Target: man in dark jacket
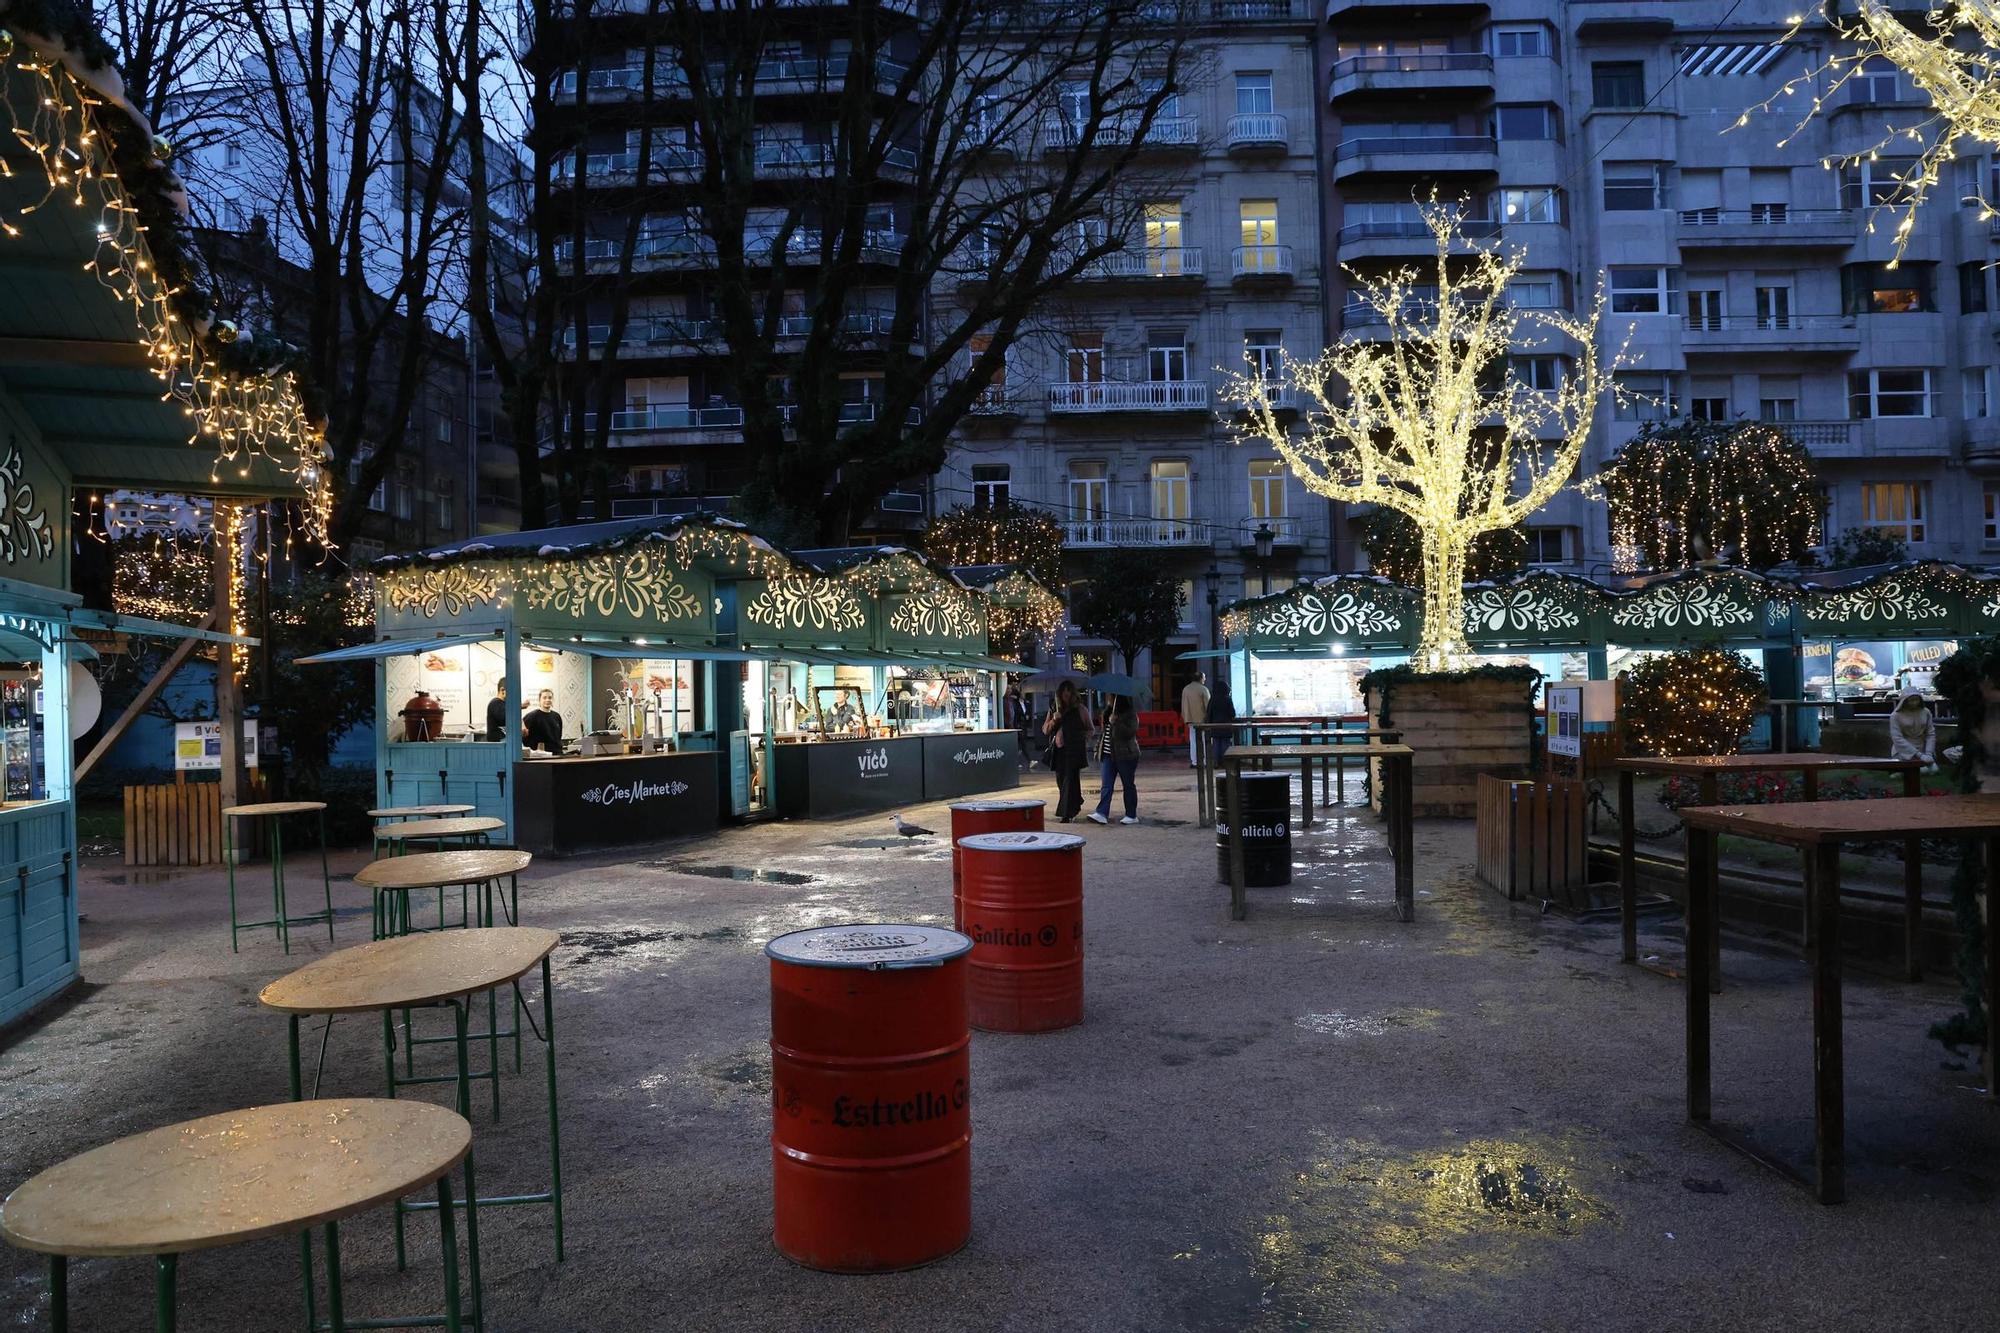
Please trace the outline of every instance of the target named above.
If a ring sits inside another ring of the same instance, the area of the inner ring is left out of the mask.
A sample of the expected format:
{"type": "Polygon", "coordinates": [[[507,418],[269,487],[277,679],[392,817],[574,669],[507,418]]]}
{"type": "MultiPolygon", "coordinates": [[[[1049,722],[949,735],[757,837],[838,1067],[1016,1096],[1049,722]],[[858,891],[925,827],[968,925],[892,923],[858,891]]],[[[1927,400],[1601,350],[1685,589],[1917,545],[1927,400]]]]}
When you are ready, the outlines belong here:
{"type": "Polygon", "coordinates": [[[489,742],[501,742],[505,735],[507,712],[507,688],[506,681],[503,677],[496,685],[496,695],[489,701],[486,712],[485,739],[489,742]]]}

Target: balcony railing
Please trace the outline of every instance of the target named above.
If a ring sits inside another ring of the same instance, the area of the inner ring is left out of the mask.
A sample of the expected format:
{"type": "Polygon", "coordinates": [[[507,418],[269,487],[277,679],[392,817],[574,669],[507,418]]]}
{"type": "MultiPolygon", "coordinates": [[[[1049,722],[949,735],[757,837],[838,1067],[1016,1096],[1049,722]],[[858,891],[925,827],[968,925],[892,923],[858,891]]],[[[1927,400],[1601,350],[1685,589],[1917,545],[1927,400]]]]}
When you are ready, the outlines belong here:
{"type": "Polygon", "coordinates": [[[1055,382],[1049,386],[1049,411],[1059,414],[1118,412],[1172,412],[1205,410],[1209,404],[1209,385],[1204,380],[1106,382],[1055,382]]]}
{"type": "Polygon", "coordinates": [[[1413,135],[1409,136],[1362,136],[1339,142],[1335,152],[1336,162],[1363,156],[1382,155],[1437,154],[1491,154],[1497,152],[1497,141],[1490,136],[1443,135],[1413,135]]]}
{"type": "Polygon", "coordinates": [[[1335,64],[1331,72],[1334,79],[1363,74],[1380,73],[1414,73],[1471,71],[1483,72],[1492,70],[1492,56],[1482,52],[1434,52],[1422,53],[1366,55],[1351,57],[1335,64]]]}
{"type": "MultiPolygon", "coordinates": [[[[1338,243],[1342,245],[1373,239],[1406,239],[1431,241],[1434,234],[1421,214],[1413,211],[1409,216],[1386,219],[1376,219],[1343,225],[1338,232],[1338,243]]],[[[1503,226],[1498,220],[1489,218],[1459,218],[1457,222],[1460,235],[1470,239],[1490,238],[1500,234],[1503,226]]]]}
{"type": "MultiPolygon", "coordinates": [[[[1278,383],[1266,381],[1262,384],[1263,396],[1273,410],[1279,412],[1292,412],[1298,409],[1298,399],[1293,389],[1278,383]]],[[[1248,406],[1240,402],[1231,404],[1233,411],[1246,412],[1250,410],[1248,406]]]]}
{"type": "Polygon", "coordinates": [[[1303,17],[1305,12],[1304,0],[1211,0],[1210,15],[1213,19],[1237,21],[1272,21],[1303,17]]]}
{"type": "Polygon", "coordinates": [[[1806,448],[1842,448],[1850,444],[1852,423],[1845,420],[1809,421],[1792,420],[1764,423],[1777,427],[1806,448]]]}
{"type": "Polygon", "coordinates": [[[1043,118],[1043,139],[1052,148],[1070,148],[1082,143],[1087,133],[1093,146],[1124,146],[1139,137],[1144,144],[1157,147],[1191,148],[1197,146],[1199,137],[1198,117],[1185,115],[1157,116],[1146,126],[1143,136],[1138,135],[1138,117],[1105,118],[1093,127],[1089,121],[1053,114],[1043,118]]]}
{"type": "Polygon", "coordinates": [[[1245,113],[1229,117],[1226,128],[1227,146],[1233,150],[1268,148],[1283,149],[1288,146],[1289,136],[1288,120],[1284,115],[1276,113],[1245,113]]]}
{"type": "Polygon", "coordinates": [[[1717,208],[1687,209],[1679,210],[1679,224],[1688,227],[1717,226],[1767,226],[1775,228],[1804,225],[1849,224],[1854,221],[1854,212],[1843,209],[1798,209],[1781,205],[1744,210],[1728,210],[1717,208]]]}
{"type": "Polygon", "coordinates": [[[1852,330],[1857,328],[1856,317],[1843,315],[1786,315],[1683,316],[1683,327],[1688,332],[1791,331],[1852,330]]]}
{"type": "Polygon", "coordinates": [[[1292,246],[1280,244],[1263,244],[1235,247],[1232,257],[1232,278],[1237,280],[1256,279],[1286,280],[1293,277],[1295,270],[1292,246]]]}
{"type": "Polygon", "coordinates": [[[1200,278],[1204,273],[1204,257],[1201,247],[1148,247],[1130,249],[1100,257],[1089,264],[1081,275],[1087,278],[1104,279],[1200,278]]]}
{"type": "Polygon", "coordinates": [[[969,414],[977,416],[995,416],[1018,415],[1022,410],[1022,402],[1003,385],[990,385],[978,393],[968,409],[969,414]]]}
{"type": "Polygon", "coordinates": [[[1207,535],[1198,525],[1187,519],[1086,519],[1067,520],[1063,525],[1065,545],[1075,547],[1163,547],[1202,544],[1207,535]]]}
{"type": "MultiPolygon", "coordinates": [[[[585,154],[582,160],[583,168],[581,182],[583,186],[630,183],[638,179],[643,158],[637,150],[585,154]]],[[[649,177],[665,178],[692,173],[700,167],[699,155],[691,148],[681,145],[658,145],[651,150],[649,177]]],[[[577,156],[566,154],[556,159],[552,169],[552,181],[559,189],[576,179],[577,156]]]]}
{"type": "MultiPolygon", "coordinates": [[[[691,318],[652,317],[629,319],[623,331],[620,344],[620,351],[698,343],[719,335],[720,327],[717,321],[691,318]]],[[[595,323],[586,327],[587,348],[594,350],[609,342],[610,323],[595,323]]],[[[563,329],[562,346],[573,353],[577,342],[577,331],[573,326],[563,329]]]]}
{"type": "Polygon", "coordinates": [[[1303,539],[1301,523],[1298,518],[1290,516],[1258,517],[1253,516],[1244,521],[1239,532],[1239,543],[1246,547],[1254,544],[1260,527],[1269,527],[1275,545],[1299,545],[1303,539]]]}
{"type": "MultiPolygon", "coordinates": [[[[744,423],[744,412],[740,406],[724,405],[699,408],[687,407],[654,407],[614,411],[611,415],[610,428],[613,433],[652,431],[696,431],[738,428],[744,423]]],[[[592,431],[596,428],[597,414],[588,412],[585,417],[585,431],[592,431]]]]}

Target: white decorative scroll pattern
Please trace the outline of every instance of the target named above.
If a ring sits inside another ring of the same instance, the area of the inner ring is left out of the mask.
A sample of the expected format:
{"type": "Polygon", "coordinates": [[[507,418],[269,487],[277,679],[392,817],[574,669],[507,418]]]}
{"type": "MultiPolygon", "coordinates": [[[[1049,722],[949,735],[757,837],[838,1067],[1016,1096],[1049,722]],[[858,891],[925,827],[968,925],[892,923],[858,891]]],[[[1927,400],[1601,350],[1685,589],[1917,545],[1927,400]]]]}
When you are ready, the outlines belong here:
{"type": "Polygon", "coordinates": [[[1262,613],[1254,625],[1255,632],[1293,638],[1326,634],[1343,635],[1369,635],[1392,631],[1401,627],[1401,618],[1371,599],[1359,597],[1348,590],[1324,595],[1316,592],[1302,593],[1262,613]]]}
{"type": "Polygon", "coordinates": [[[665,621],[698,619],[702,603],[681,580],[683,571],[664,556],[647,548],[623,552],[609,552],[534,568],[522,582],[530,608],[553,610],[580,619],[591,612],[607,617],[622,610],[628,616],[665,621]]]}
{"type": "Polygon", "coordinates": [[[955,638],[970,635],[977,630],[977,619],[969,600],[951,589],[941,589],[911,594],[902,599],[889,619],[889,628],[901,634],[934,638],[955,638]]]}
{"type": "Polygon", "coordinates": [[[1995,592],[1979,609],[1979,615],[1984,618],[1992,618],[2000,615],[2000,592],[1995,592]]]}
{"type": "Polygon", "coordinates": [[[743,616],[753,623],[775,629],[790,628],[841,631],[859,628],[865,621],[864,609],[854,594],[842,581],[792,573],[769,579],[762,590],[743,607],[743,616]]]}
{"type": "Polygon", "coordinates": [[[0,558],[10,565],[25,560],[46,560],[54,553],[55,541],[45,508],[37,506],[34,487],[24,480],[24,461],[18,446],[10,437],[6,454],[0,461],[0,558]]]}
{"type": "MultiPolygon", "coordinates": [[[[1930,597],[1923,588],[1899,576],[1891,576],[1869,586],[1845,591],[1828,598],[1820,607],[1820,615],[1825,618],[1867,621],[1920,620],[1942,617],[1948,614],[1948,608],[1930,597]]],[[[1988,607],[2000,606],[2000,595],[1988,607]]],[[[1991,614],[1991,609],[1983,609],[1982,614],[1991,614]]]]}
{"type": "Polygon", "coordinates": [[[499,594],[504,581],[503,573],[493,566],[464,563],[429,569],[401,570],[385,575],[381,580],[385,597],[391,609],[399,612],[414,611],[428,617],[443,613],[454,617],[471,607],[492,605],[499,594]]]}
{"type": "Polygon", "coordinates": [[[1466,633],[1533,630],[1543,632],[1577,627],[1581,622],[1578,613],[1571,607],[1532,587],[1486,588],[1468,598],[1466,613],[1466,633]]]}
{"type": "Polygon", "coordinates": [[[1612,615],[1612,623],[1620,626],[1645,629],[1676,628],[1720,628],[1750,623],[1756,616],[1756,609],[1705,582],[1692,582],[1658,587],[1619,607],[1612,615]]]}

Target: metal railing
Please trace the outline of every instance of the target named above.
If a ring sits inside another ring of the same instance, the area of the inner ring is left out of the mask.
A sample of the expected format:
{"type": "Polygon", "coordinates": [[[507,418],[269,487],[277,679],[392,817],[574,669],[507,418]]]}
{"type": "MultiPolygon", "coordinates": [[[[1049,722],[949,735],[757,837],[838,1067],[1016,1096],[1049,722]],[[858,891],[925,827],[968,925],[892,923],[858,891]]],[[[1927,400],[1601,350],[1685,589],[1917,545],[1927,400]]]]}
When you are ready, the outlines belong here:
{"type": "Polygon", "coordinates": [[[1292,247],[1284,244],[1263,244],[1235,247],[1232,257],[1232,277],[1237,278],[1290,278],[1295,271],[1292,247]]]}
{"type": "Polygon", "coordinates": [[[1334,152],[1337,161],[1368,155],[1445,154],[1491,154],[1497,152],[1497,140],[1490,136],[1446,135],[1424,135],[1420,136],[1362,136],[1341,141],[1334,152]]]}
{"type": "Polygon", "coordinates": [[[1132,519],[1072,519],[1063,523],[1065,545],[1073,546],[1163,547],[1199,544],[1205,541],[1205,532],[1191,520],[1174,518],[1132,519]]]}
{"type": "Polygon", "coordinates": [[[1058,114],[1051,114],[1043,118],[1043,138],[1052,147],[1066,148],[1078,146],[1089,133],[1091,143],[1100,146],[1123,146],[1138,138],[1145,144],[1160,147],[1193,147],[1198,144],[1199,134],[1198,118],[1190,115],[1156,116],[1146,128],[1142,137],[1138,133],[1138,117],[1106,118],[1095,125],[1058,114]]]}
{"type": "MultiPolygon", "coordinates": [[[[1430,241],[1434,234],[1421,214],[1413,211],[1408,217],[1360,222],[1343,225],[1338,232],[1338,243],[1343,245],[1370,239],[1419,239],[1430,241]]],[[[1498,220],[1490,218],[1459,218],[1457,222],[1460,234],[1469,239],[1489,238],[1500,234],[1503,226],[1498,220]]]]}
{"type": "Polygon", "coordinates": [[[1713,316],[1687,315],[1683,317],[1683,328],[1690,333],[1756,331],[1798,331],[1853,330],[1857,328],[1856,317],[1844,315],[1727,315],[1713,316]]]}
{"type": "Polygon", "coordinates": [[[1337,79],[1358,74],[1481,71],[1490,72],[1493,66],[1492,56],[1482,52],[1430,52],[1355,56],[1338,62],[1332,68],[1332,78],[1337,79]]]}
{"type": "Polygon", "coordinates": [[[1258,527],[1268,527],[1276,544],[1297,545],[1303,540],[1301,523],[1298,518],[1291,516],[1252,517],[1243,522],[1239,536],[1240,544],[1249,545],[1255,542],[1258,527]]]}
{"type": "Polygon", "coordinates": [[[1082,277],[1101,279],[1199,277],[1204,275],[1204,257],[1201,247],[1147,247],[1134,248],[1103,256],[1093,261],[1083,270],[1082,277]]]}
{"type": "Polygon", "coordinates": [[[1285,147],[1288,143],[1289,133],[1288,120],[1284,115],[1276,113],[1242,113],[1230,117],[1226,124],[1226,139],[1228,147],[1269,146],[1285,147]]]}
{"type": "MultiPolygon", "coordinates": [[[[740,427],[745,419],[741,406],[723,405],[698,408],[690,407],[654,407],[614,411],[611,415],[610,428],[613,433],[643,431],[697,431],[740,427]]],[[[588,412],[585,416],[585,431],[595,430],[597,414],[588,412]]]]}
{"type": "Polygon", "coordinates": [[[1850,443],[1852,422],[1842,420],[1810,421],[1790,420],[1764,423],[1781,430],[1802,445],[1809,448],[1844,447],[1850,443]]]}
{"type": "Polygon", "coordinates": [[[1846,209],[1797,209],[1782,204],[1741,210],[1727,210],[1719,208],[1684,209],[1678,211],[1678,221],[1682,227],[1716,227],[1727,226],[1780,228],[1803,226],[1825,227],[1831,225],[1851,225],[1855,217],[1854,211],[1846,209]]]}
{"type": "Polygon", "coordinates": [[[1204,410],[1209,406],[1209,386],[1206,381],[1180,380],[1176,381],[1114,381],[1060,382],[1049,385],[1049,410],[1054,414],[1126,411],[1150,412],[1204,410]]]}

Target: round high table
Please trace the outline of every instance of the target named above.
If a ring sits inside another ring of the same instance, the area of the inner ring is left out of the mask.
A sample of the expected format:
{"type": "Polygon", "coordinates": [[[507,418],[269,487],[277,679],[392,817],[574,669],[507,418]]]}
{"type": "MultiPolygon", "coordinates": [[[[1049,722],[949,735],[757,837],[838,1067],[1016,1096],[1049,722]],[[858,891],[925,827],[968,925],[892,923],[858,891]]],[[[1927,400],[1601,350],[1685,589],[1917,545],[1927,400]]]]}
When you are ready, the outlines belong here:
{"type": "MultiPolygon", "coordinates": [[[[484,1328],[478,1216],[480,1207],[545,1203],[552,1205],[556,1261],[564,1259],[555,1037],[550,956],[559,938],[553,930],[512,926],[411,934],[347,948],[321,958],[267,985],[259,996],[263,1005],[289,1015],[289,1073],[294,1098],[304,1097],[299,1020],[306,1015],[326,1015],[328,1031],[335,1016],[378,1012],[382,1015],[389,1092],[413,1084],[455,1083],[459,1115],[469,1116],[471,1081],[477,1076],[493,1079],[497,1114],[499,1066],[497,1036],[488,1028],[488,1069],[478,1076],[469,1068],[468,1016],[472,996],[504,985],[513,988],[518,1012],[531,1012],[520,996],[519,980],[539,965],[542,982],[542,1022],[537,1033],[545,1048],[550,1187],[537,1194],[480,1197],[476,1190],[474,1153],[467,1148],[464,1164],[472,1324],[484,1328]],[[396,1074],[393,1011],[447,1006],[453,1010],[456,1072],[452,1075],[407,1077],[396,1074]]],[[[404,1214],[443,1206],[398,1201],[394,1210],[398,1268],[404,1266],[404,1214]]],[[[310,1236],[303,1239],[310,1273],[310,1236]]]]}
{"type": "Polygon", "coordinates": [[[288,801],[233,806],[222,809],[224,840],[223,856],[227,870],[231,916],[232,952],[237,952],[239,930],[273,925],[287,955],[289,951],[289,925],[326,923],[330,942],[334,939],[325,825],[325,803],[312,801],[288,801]],[[235,874],[235,819],[270,819],[274,914],[270,920],[242,922],[238,919],[235,874]],[[322,867],[324,910],[292,918],[286,908],[282,827],[285,816],[317,813],[322,867]]]}
{"type": "Polygon", "coordinates": [[[476,813],[476,806],[469,804],[449,803],[432,804],[370,809],[366,813],[369,818],[380,820],[400,820],[447,817],[476,813]]]}
{"type": "Polygon", "coordinates": [[[375,899],[376,938],[411,932],[409,897],[410,891],[436,888],[439,893],[439,928],[443,927],[443,892],[450,887],[472,887],[478,894],[478,924],[493,925],[493,885],[503,877],[509,883],[499,894],[501,910],[510,924],[518,924],[518,873],[532,863],[532,855],[522,850],[501,848],[467,848],[394,856],[376,860],[355,873],[355,882],[370,889],[375,899]]]}
{"type": "Polygon", "coordinates": [[[52,1324],[59,1332],[68,1328],[68,1258],[155,1256],[155,1328],[174,1330],[179,1255],[298,1231],[305,1243],[308,1327],[315,1327],[309,1229],[323,1226],[327,1245],[328,1311],[332,1330],[346,1329],[338,1239],[338,1221],[436,1182],[445,1276],[445,1315],[414,1320],[460,1329],[455,1210],[449,1174],[463,1159],[470,1171],[471,1127],[463,1116],[429,1103],[378,1098],[282,1103],[223,1113],[146,1131],[85,1152],[32,1177],[0,1204],[0,1235],[15,1246],[48,1255],[52,1324]]]}
{"type": "MultiPolygon", "coordinates": [[[[373,832],[373,855],[379,858],[387,846],[389,855],[402,856],[413,844],[428,843],[436,850],[447,850],[450,843],[460,848],[483,847],[489,843],[490,835],[505,828],[505,821],[494,817],[460,816],[461,817],[412,819],[378,825],[373,832]]],[[[441,888],[438,895],[438,929],[445,926],[445,891],[441,888]]],[[[467,924],[466,886],[461,883],[461,925],[467,924]]],[[[377,930],[377,939],[385,932],[377,930]]]]}

